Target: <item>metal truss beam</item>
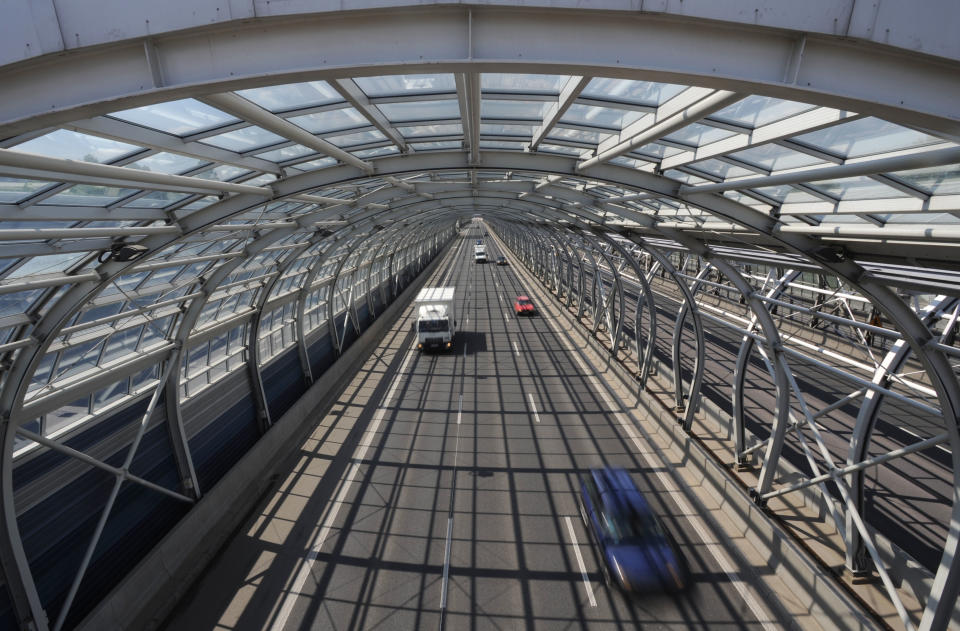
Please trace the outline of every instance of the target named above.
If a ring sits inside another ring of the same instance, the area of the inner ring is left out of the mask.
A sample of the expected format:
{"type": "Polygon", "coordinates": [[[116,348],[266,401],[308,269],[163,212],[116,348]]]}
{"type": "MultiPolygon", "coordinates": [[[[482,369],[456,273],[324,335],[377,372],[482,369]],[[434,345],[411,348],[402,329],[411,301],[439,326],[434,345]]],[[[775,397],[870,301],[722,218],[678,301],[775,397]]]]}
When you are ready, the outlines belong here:
{"type": "Polygon", "coordinates": [[[365,94],[353,80],[345,78],[333,80],[332,85],[348,102],[398,147],[401,152],[407,153],[410,148],[401,134],[397,131],[386,117],[370,101],[365,94]]]}
{"type": "Polygon", "coordinates": [[[532,140],[529,146],[529,151],[535,151],[581,93],[587,86],[592,79],[591,77],[570,76],[561,90],[557,103],[551,105],[543,117],[543,124],[533,131],[532,140]]]}
{"type": "Polygon", "coordinates": [[[583,171],[617,157],[678,130],[742,99],[745,95],[724,90],[708,91],[698,88],[688,88],[684,93],[668,101],[658,109],[657,113],[649,115],[624,129],[618,136],[600,144],[595,157],[584,161],[577,165],[578,171],[583,171]]]}
{"type": "Polygon", "coordinates": [[[373,173],[373,166],[350,153],[325,140],[249,101],[233,93],[222,93],[203,97],[205,102],[236,117],[256,125],[299,144],[358,168],[369,174],[373,173]]]}
{"type": "Polygon", "coordinates": [[[420,11],[390,13],[390,37],[370,36],[383,29],[384,15],[376,11],[341,14],[335,20],[324,14],[299,15],[297,20],[260,20],[256,29],[224,29],[214,25],[151,35],[154,64],[146,63],[142,40],[128,40],[60,54],[57,65],[45,63],[42,56],[3,70],[0,82],[8,89],[0,113],[0,138],[152,102],[200,94],[261,85],[263,76],[280,77],[289,82],[397,72],[467,72],[472,67],[494,67],[517,72],[611,76],[669,82],[683,80],[709,86],[734,86],[738,90],[848,109],[934,130],[956,132],[955,105],[960,99],[960,88],[940,80],[950,62],[873,44],[852,47],[841,37],[804,37],[803,54],[797,55],[797,33],[703,20],[678,20],[653,15],[627,16],[619,12],[550,10],[518,12],[504,6],[462,7],[433,7],[427,19],[420,11]],[[699,50],[699,55],[663,56],[664,37],[676,50],[699,50]],[[913,111],[901,102],[907,93],[922,111],[913,111]],[[151,68],[163,68],[163,83],[157,87],[151,68]],[[643,65],[625,68],[622,60],[643,60],[643,65]],[[257,50],[256,63],[244,51],[257,50]],[[899,90],[890,91],[890,81],[896,81],[899,90]],[[584,40],[584,31],[595,35],[584,40]]]}
{"type": "Polygon", "coordinates": [[[282,175],[282,169],[274,162],[250,156],[244,156],[238,153],[196,141],[184,140],[175,136],[117,119],[106,117],[98,117],[72,122],[62,126],[66,129],[145,147],[159,151],[170,152],[210,162],[219,162],[254,171],[282,175]]]}

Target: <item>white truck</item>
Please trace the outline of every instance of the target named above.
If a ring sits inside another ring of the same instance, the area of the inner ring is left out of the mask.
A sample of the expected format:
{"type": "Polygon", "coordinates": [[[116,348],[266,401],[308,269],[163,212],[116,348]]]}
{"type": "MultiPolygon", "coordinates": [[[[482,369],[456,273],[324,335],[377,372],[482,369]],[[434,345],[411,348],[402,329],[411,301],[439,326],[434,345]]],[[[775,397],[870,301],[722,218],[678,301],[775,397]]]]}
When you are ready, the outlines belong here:
{"type": "Polygon", "coordinates": [[[414,326],[417,337],[417,347],[419,351],[430,350],[447,350],[452,348],[457,323],[455,314],[454,287],[426,287],[421,289],[414,302],[416,310],[416,319],[414,326]]]}
{"type": "Polygon", "coordinates": [[[487,256],[486,254],[485,245],[481,244],[477,244],[474,249],[475,261],[477,263],[487,263],[487,256]]]}

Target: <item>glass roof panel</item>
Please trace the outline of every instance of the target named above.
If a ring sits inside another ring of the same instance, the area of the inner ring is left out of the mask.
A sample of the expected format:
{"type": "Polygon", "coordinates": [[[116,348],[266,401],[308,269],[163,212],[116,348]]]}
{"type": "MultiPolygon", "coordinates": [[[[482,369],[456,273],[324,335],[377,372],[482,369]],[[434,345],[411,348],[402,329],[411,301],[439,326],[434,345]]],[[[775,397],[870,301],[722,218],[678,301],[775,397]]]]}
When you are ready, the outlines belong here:
{"type": "Polygon", "coordinates": [[[393,145],[381,147],[356,151],[353,153],[357,157],[363,159],[399,153],[399,149],[393,145]]]}
{"type": "Polygon", "coordinates": [[[457,135],[462,134],[462,124],[456,124],[421,125],[413,126],[402,126],[396,129],[406,138],[411,138],[435,136],[457,135]]]}
{"type": "Polygon", "coordinates": [[[21,315],[29,311],[34,302],[45,291],[42,289],[32,289],[28,291],[19,291],[15,293],[3,295],[3,300],[0,300],[0,318],[12,315],[21,315]]]}
{"type": "Polygon", "coordinates": [[[242,183],[249,185],[255,186],[275,181],[277,178],[277,176],[271,173],[266,173],[261,175],[245,181],[242,183]]]}
{"type": "Polygon", "coordinates": [[[597,77],[591,80],[581,94],[585,97],[599,99],[609,99],[649,106],[658,106],[685,90],[687,86],[671,84],[604,78],[597,77]]]}
{"type": "Polygon", "coordinates": [[[481,140],[478,145],[482,148],[514,150],[523,150],[527,143],[519,142],[499,141],[481,140]]]}
{"type": "Polygon", "coordinates": [[[568,80],[569,76],[557,75],[529,74],[497,73],[483,73],[481,77],[481,91],[532,93],[545,93],[558,95],[568,80]]]}
{"type": "Polygon", "coordinates": [[[139,146],[62,129],[58,129],[52,132],[12,147],[13,150],[57,158],[98,163],[109,163],[143,149],[139,146]]]}
{"type": "Polygon", "coordinates": [[[561,122],[588,125],[619,131],[647,114],[641,112],[593,106],[574,103],[568,109],[561,118],[561,122]]]}
{"type": "Polygon", "coordinates": [[[68,269],[88,255],[88,253],[70,253],[68,254],[59,254],[39,256],[32,257],[25,261],[23,265],[11,271],[5,278],[5,280],[13,279],[33,275],[61,273],[68,269]]]}
{"type": "Polygon", "coordinates": [[[17,178],[0,177],[0,203],[16,203],[54,185],[53,183],[33,180],[24,180],[17,178]]]}
{"type": "Polygon", "coordinates": [[[579,157],[585,150],[579,148],[556,145],[548,143],[541,143],[538,147],[539,151],[549,152],[575,156],[579,157]]]}
{"type": "Polygon", "coordinates": [[[890,173],[908,183],[934,195],[955,194],[960,194],[960,165],[948,165],[890,173]]]}
{"type": "Polygon", "coordinates": [[[126,166],[129,168],[139,169],[158,173],[171,174],[180,174],[198,168],[207,162],[194,158],[166,152],[161,152],[134,162],[126,166]]]}
{"type": "Polygon", "coordinates": [[[106,186],[86,184],[77,184],[40,202],[41,205],[61,205],[84,206],[94,206],[103,207],[138,192],[134,189],[127,189],[110,186],[106,186]]]}
{"type": "Polygon", "coordinates": [[[163,208],[191,196],[186,193],[178,193],[167,191],[155,191],[146,195],[135,198],[123,204],[124,207],[151,208],[163,208]]]}
{"type": "Polygon", "coordinates": [[[688,165],[692,169],[704,172],[724,179],[758,175],[754,171],[716,159],[708,159],[688,165]]]}
{"type": "Polygon", "coordinates": [[[416,150],[433,150],[454,149],[458,149],[462,146],[460,141],[439,141],[437,142],[411,143],[409,144],[416,150]]]}
{"type": "Polygon", "coordinates": [[[556,127],[550,131],[547,137],[553,139],[560,139],[577,141],[586,143],[597,144],[605,139],[610,137],[611,134],[607,133],[569,129],[560,127],[556,127]]]}
{"type": "Polygon", "coordinates": [[[902,149],[919,147],[944,142],[939,138],[872,117],[857,120],[836,125],[820,130],[797,136],[792,140],[823,150],[843,158],[853,158],[902,149]]]}
{"type": "Polygon", "coordinates": [[[378,130],[374,130],[364,131],[329,137],[326,140],[340,147],[345,147],[373,142],[380,140],[384,140],[386,136],[378,130]]]}
{"type": "Polygon", "coordinates": [[[210,144],[225,149],[238,152],[245,152],[272,145],[285,141],[286,139],[269,131],[256,126],[249,126],[237,130],[203,139],[203,143],[210,144]]]}
{"type": "Polygon", "coordinates": [[[367,96],[374,97],[451,92],[456,92],[456,84],[453,74],[410,74],[373,77],[360,77],[353,79],[367,96]]]}
{"type": "Polygon", "coordinates": [[[491,123],[481,123],[480,130],[480,134],[497,135],[516,135],[532,137],[533,131],[537,126],[533,125],[505,124],[491,123]]]}
{"type": "Polygon", "coordinates": [[[203,179],[221,181],[228,181],[250,172],[250,170],[232,165],[222,164],[203,171],[192,176],[203,179]]]}
{"type": "Polygon", "coordinates": [[[300,116],[292,117],[288,120],[314,134],[330,132],[366,126],[371,124],[359,111],[352,107],[346,107],[337,109],[300,116]]]}
{"type": "Polygon", "coordinates": [[[803,103],[756,95],[751,95],[710,115],[711,119],[745,126],[751,128],[760,127],[813,109],[817,106],[803,103]]]}
{"type": "Polygon", "coordinates": [[[377,105],[381,112],[392,122],[417,121],[426,121],[442,119],[459,119],[460,115],[459,105],[456,100],[450,99],[446,100],[419,101],[390,103],[381,103],[377,105]]]}
{"type": "Polygon", "coordinates": [[[193,99],[185,99],[157,104],[111,113],[109,116],[178,136],[182,136],[222,126],[237,121],[235,117],[193,99]]]}
{"type": "Polygon", "coordinates": [[[302,83],[279,85],[238,91],[237,94],[274,113],[307,107],[327,104],[344,101],[343,97],[325,81],[313,81],[302,83]]]}
{"type": "Polygon", "coordinates": [[[533,101],[486,99],[481,99],[481,118],[486,119],[512,119],[542,121],[543,116],[550,103],[542,101],[533,101]]]}
{"type": "Polygon", "coordinates": [[[814,202],[823,201],[821,198],[801,190],[789,185],[781,185],[773,187],[760,187],[751,189],[760,194],[783,203],[787,203],[814,202]]]}
{"type": "Polygon", "coordinates": [[[283,162],[314,153],[314,150],[299,144],[292,145],[258,154],[255,154],[255,157],[276,162],[283,162]]]}
{"type": "Polygon", "coordinates": [[[631,154],[638,154],[645,157],[655,158],[657,159],[672,156],[682,152],[684,150],[678,148],[656,143],[649,143],[638,148],[632,151],[631,154]]]}
{"type": "Polygon", "coordinates": [[[736,135],[736,132],[709,126],[699,123],[692,123],[662,138],[683,144],[697,147],[736,135]]]}
{"type": "Polygon", "coordinates": [[[896,197],[908,197],[905,193],[865,176],[844,178],[811,182],[810,185],[818,190],[838,199],[848,200],[853,199],[880,199],[896,197]]]}
{"type": "Polygon", "coordinates": [[[822,159],[775,144],[767,143],[730,154],[732,158],[773,171],[803,167],[824,163],[822,159]]]}
{"type": "Polygon", "coordinates": [[[330,157],[325,157],[323,158],[301,163],[294,165],[292,168],[298,169],[302,171],[309,171],[328,167],[337,164],[337,159],[330,157]]]}
{"type": "Polygon", "coordinates": [[[177,210],[178,214],[186,210],[186,211],[199,210],[219,200],[214,196],[206,196],[204,197],[193,201],[177,210]]]}

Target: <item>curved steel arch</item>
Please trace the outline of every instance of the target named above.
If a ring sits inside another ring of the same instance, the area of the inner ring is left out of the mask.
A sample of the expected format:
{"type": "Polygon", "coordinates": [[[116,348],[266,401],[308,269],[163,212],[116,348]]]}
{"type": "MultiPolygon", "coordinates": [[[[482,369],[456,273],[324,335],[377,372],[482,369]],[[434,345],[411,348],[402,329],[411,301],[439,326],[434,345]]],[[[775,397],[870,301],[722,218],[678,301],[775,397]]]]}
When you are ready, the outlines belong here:
{"type": "MultiPolygon", "coordinates": [[[[888,288],[870,280],[857,265],[830,252],[824,252],[820,241],[808,237],[777,232],[774,220],[754,210],[713,194],[697,193],[687,194],[675,189],[673,196],[761,233],[782,244],[784,248],[809,256],[822,267],[849,280],[877,303],[886,298],[891,298],[883,308],[894,323],[903,331],[930,373],[944,412],[952,445],[957,441],[956,425],[950,426],[950,419],[956,419],[957,384],[941,351],[922,347],[930,337],[929,332],[905,306],[898,302],[888,288]]],[[[648,190],[655,185],[660,189],[677,188],[663,179],[609,165],[599,165],[578,176],[616,183],[632,190],[648,190]]],[[[576,174],[574,161],[538,156],[530,159],[515,155],[510,156],[492,153],[484,154],[488,160],[483,168],[498,169],[508,164],[533,171],[548,173],[551,166],[563,173],[576,174]]],[[[58,302],[38,325],[42,342],[37,348],[46,346],[69,315],[70,305],[78,306],[77,297],[94,288],[96,281],[87,280],[67,292],[73,299],[58,302]]],[[[434,168],[459,168],[459,156],[408,156],[378,161],[378,169],[396,168],[393,173],[417,172],[434,168]],[[424,165],[437,164],[442,161],[446,167],[424,165]]],[[[622,216],[631,220],[642,220],[641,224],[683,243],[682,234],[674,229],[657,227],[652,218],[629,211],[622,211],[622,216]]],[[[283,181],[278,187],[292,186],[292,181],[308,190],[320,187],[310,185],[315,179],[308,174],[283,181]]],[[[938,573],[949,589],[956,589],[957,573],[942,566],[938,573]]],[[[38,352],[35,348],[33,353],[21,353],[14,367],[23,375],[35,368],[24,362],[27,356],[38,357],[38,352]]],[[[0,399],[4,401],[16,400],[18,392],[12,391],[8,380],[0,399]]],[[[195,230],[201,230],[215,222],[216,214],[206,212],[207,223],[195,222],[195,230]]],[[[147,242],[159,244],[172,242],[165,234],[145,238],[147,242]]],[[[107,267],[101,270],[114,276],[123,272],[122,266],[115,268],[107,267]]],[[[357,173],[353,173],[350,181],[362,177],[357,173]]],[[[263,203],[261,198],[256,198],[253,206],[263,203]]],[[[576,212],[574,216],[583,217],[586,213],[576,212]]],[[[950,531],[956,531],[955,518],[950,531]]],[[[708,256],[710,250],[700,248],[708,256]]],[[[956,461],[953,469],[957,477],[956,461]]],[[[568,211],[555,209],[560,214],[568,211]]],[[[324,178],[333,174],[323,173],[324,178]]],[[[933,616],[943,615],[934,611],[933,616]]]]}
{"type": "Polygon", "coordinates": [[[620,12],[544,9],[534,13],[510,11],[508,7],[467,7],[434,7],[428,19],[419,11],[332,13],[289,12],[284,20],[245,16],[243,27],[225,29],[222,25],[178,24],[174,33],[152,32],[141,37],[99,45],[96,49],[59,53],[57,64],[47,64],[43,58],[19,62],[0,75],[10,94],[0,111],[0,137],[104,113],[103,103],[112,102],[116,110],[201,94],[207,85],[230,91],[263,84],[264,76],[280,82],[417,71],[469,72],[474,68],[498,67],[512,72],[593,74],[701,84],[846,108],[952,134],[960,132],[954,104],[960,99],[960,89],[938,80],[957,63],[868,43],[849,47],[843,37],[806,37],[806,20],[795,31],[766,29],[705,19],[662,18],[649,14],[627,15],[620,12]],[[900,89],[892,92],[885,78],[895,73],[900,89]],[[701,51],[701,55],[674,55],[676,49],[701,51]],[[76,81],[95,70],[98,81],[76,81]],[[390,37],[379,37],[388,16],[390,37]],[[903,94],[912,94],[912,109],[904,104],[903,94]],[[82,90],[64,93],[64,86],[83,86],[82,90]],[[597,35],[583,39],[585,29],[597,35]],[[256,59],[244,52],[258,50],[256,59]]]}
{"type": "MultiPolygon", "coordinates": [[[[20,65],[36,73],[0,70],[12,97],[0,105],[6,134],[107,111],[106,100],[114,99],[111,108],[204,94],[211,87],[250,87],[264,83],[416,69],[468,71],[498,65],[518,71],[598,71],[609,76],[694,79],[694,83],[854,107],[862,112],[957,134],[957,86],[936,81],[945,64],[916,56],[895,55],[876,46],[847,47],[833,38],[798,38],[796,33],[762,31],[745,27],[723,29],[708,20],[683,22],[670,33],[720,55],[677,58],[652,49],[664,21],[647,17],[624,20],[621,14],[552,11],[536,17],[520,16],[497,7],[441,8],[430,19],[401,13],[393,27],[407,36],[429,33],[428,37],[401,38],[394,46],[350,36],[372,27],[375,14],[349,16],[338,25],[339,33],[320,19],[268,23],[255,19],[233,39],[217,28],[200,28],[171,35],[161,32],[151,39],[105,45],[101,50],[64,54],[59,65],[29,62],[20,65]],[[903,73],[902,89],[926,111],[910,110],[878,78],[892,67],[903,73]],[[255,42],[268,45],[256,68],[239,66],[249,60],[230,55],[233,46],[255,42]],[[585,45],[572,46],[563,35],[589,26],[608,35],[585,45]],[[79,59],[98,72],[113,62],[117,73],[102,72],[99,82],[77,82],[79,59]],[[733,46],[745,32],[754,35],[750,52],[733,46]],[[643,67],[620,63],[620,55],[646,60],[643,67]],[[187,57],[202,44],[206,46],[210,57],[187,57]],[[319,57],[333,70],[316,68],[319,57]],[[515,54],[525,61],[503,61],[515,54]],[[25,85],[48,90],[17,89],[25,85]],[[525,37],[508,37],[520,31],[525,37]]],[[[827,269],[848,278],[892,318],[930,375],[940,401],[953,455],[955,497],[950,534],[952,566],[938,570],[934,593],[943,592],[947,603],[955,599],[960,581],[956,542],[960,533],[960,473],[958,467],[960,390],[945,355],[930,344],[930,330],[885,287],[871,280],[859,267],[822,250],[820,240],[780,233],[772,219],[715,195],[689,191],[665,179],[634,174],[629,190],[655,190],[770,236],[788,250],[805,254],[827,269]]],[[[38,342],[22,350],[0,394],[0,413],[8,418],[4,431],[2,473],[7,481],[12,465],[10,419],[22,406],[26,386],[40,356],[72,314],[123,269],[108,267],[98,269],[106,278],[86,279],[69,290],[37,324],[38,342]]],[[[612,165],[563,164],[536,157],[536,170],[605,180],[612,165]],[[547,162],[559,164],[561,171],[551,171],[547,162]]],[[[942,624],[948,607],[942,602],[927,607],[923,624],[942,624]]],[[[470,152],[487,164],[523,162],[521,158],[502,159],[490,152],[478,152],[474,143],[470,152]]],[[[460,164],[459,157],[444,155],[435,163],[460,164]]],[[[145,240],[152,245],[165,242],[158,234],[145,240]]],[[[374,162],[378,170],[393,163],[385,159],[374,162]]],[[[413,155],[401,157],[410,164],[422,161],[413,155]]],[[[672,234],[651,224],[643,224],[655,232],[672,234]]],[[[6,566],[10,554],[0,545],[6,566]]],[[[629,178],[619,172],[610,182],[629,178]]]]}

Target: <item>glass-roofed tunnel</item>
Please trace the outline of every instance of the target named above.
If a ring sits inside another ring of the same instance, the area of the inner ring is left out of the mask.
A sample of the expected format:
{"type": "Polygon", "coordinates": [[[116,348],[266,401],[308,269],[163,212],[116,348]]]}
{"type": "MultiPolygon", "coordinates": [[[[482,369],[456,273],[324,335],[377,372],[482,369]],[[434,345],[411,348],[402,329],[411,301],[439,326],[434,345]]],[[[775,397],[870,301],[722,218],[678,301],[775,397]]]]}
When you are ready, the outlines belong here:
{"type": "Polygon", "coordinates": [[[0,426],[3,435],[0,629],[615,628],[960,628],[960,381],[960,39],[960,4],[944,0],[900,4],[849,0],[690,3],[617,1],[480,4],[175,0],[164,3],[8,1],[0,9],[0,426]],[[689,586],[677,595],[634,595],[600,522],[584,509],[590,469],[621,466],[644,493],[689,570],[689,586]],[[418,352],[415,297],[424,287],[454,287],[454,341],[445,353],[418,352]],[[537,315],[521,319],[520,296],[530,296],[537,315]]]}

